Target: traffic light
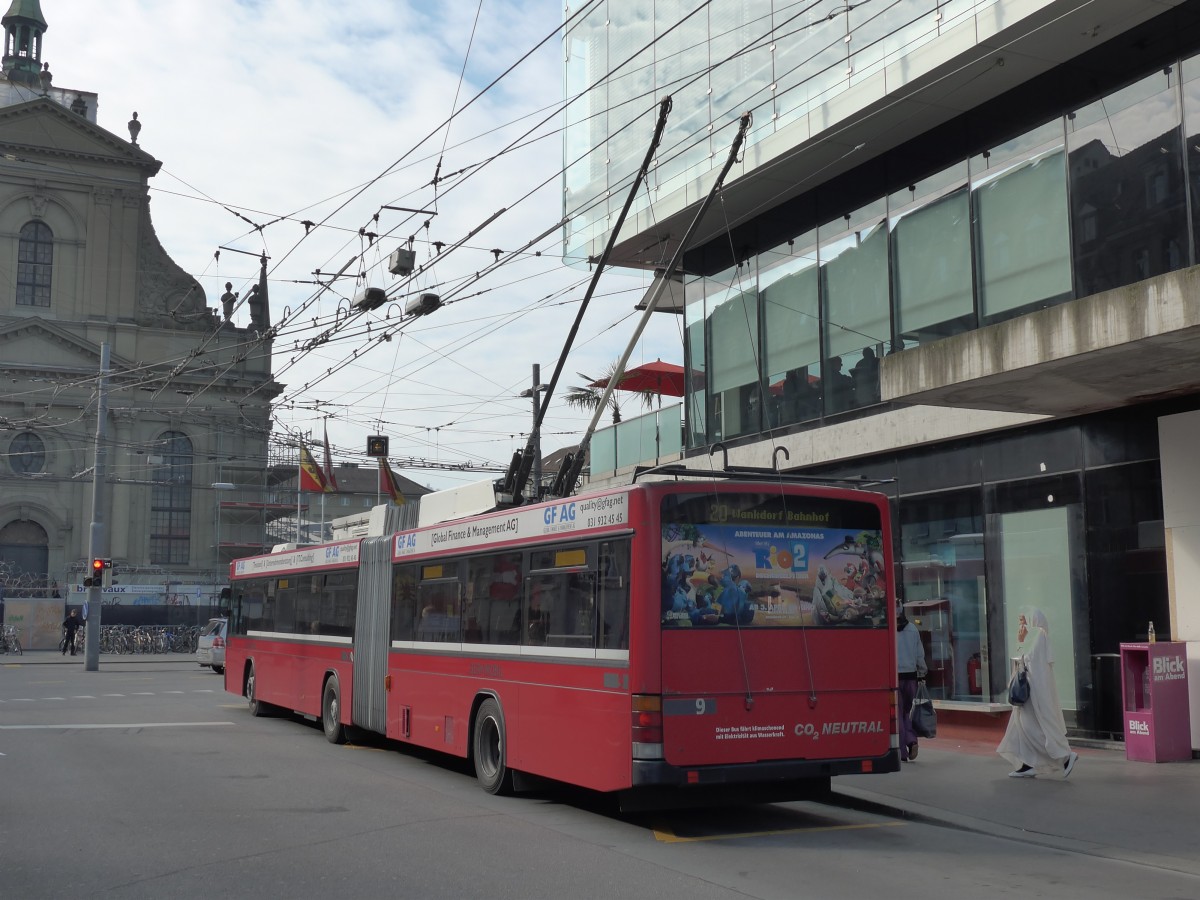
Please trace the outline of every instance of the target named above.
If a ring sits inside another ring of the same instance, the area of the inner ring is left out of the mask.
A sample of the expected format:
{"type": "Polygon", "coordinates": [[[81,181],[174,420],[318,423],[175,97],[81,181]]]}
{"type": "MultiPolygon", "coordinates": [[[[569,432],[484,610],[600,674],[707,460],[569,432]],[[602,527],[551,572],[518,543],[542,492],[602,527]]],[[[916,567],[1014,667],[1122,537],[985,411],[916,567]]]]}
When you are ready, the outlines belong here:
{"type": "Polygon", "coordinates": [[[389,437],[377,435],[375,436],[369,436],[367,440],[367,448],[366,455],[370,457],[387,457],[389,454],[389,437]]]}
{"type": "Polygon", "coordinates": [[[92,577],[91,582],[93,586],[100,585],[107,587],[112,584],[113,568],[113,562],[111,558],[93,558],[91,562],[92,577]]]}

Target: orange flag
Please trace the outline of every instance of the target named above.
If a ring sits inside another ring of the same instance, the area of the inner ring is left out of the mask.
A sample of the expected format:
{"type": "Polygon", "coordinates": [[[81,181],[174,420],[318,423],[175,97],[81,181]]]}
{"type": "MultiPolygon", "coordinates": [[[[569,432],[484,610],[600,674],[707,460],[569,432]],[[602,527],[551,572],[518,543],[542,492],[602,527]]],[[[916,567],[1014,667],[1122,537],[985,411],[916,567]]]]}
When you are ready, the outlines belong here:
{"type": "Polygon", "coordinates": [[[380,489],[395,505],[404,505],[406,501],[397,479],[384,457],[379,457],[380,473],[380,489]]]}
{"type": "Polygon", "coordinates": [[[331,454],[326,424],[324,431],[324,464],[323,471],[325,487],[325,492],[336,492],[339,490],[333,470],[331,454]]]}
{"type": "Polygon", "coordinates": [[[318,492],[328,492],[330,489],[321,470],[317,465],[307,447],[300,441],[299,461],[300,473],[299,478],[301,491],[318,492]]]}

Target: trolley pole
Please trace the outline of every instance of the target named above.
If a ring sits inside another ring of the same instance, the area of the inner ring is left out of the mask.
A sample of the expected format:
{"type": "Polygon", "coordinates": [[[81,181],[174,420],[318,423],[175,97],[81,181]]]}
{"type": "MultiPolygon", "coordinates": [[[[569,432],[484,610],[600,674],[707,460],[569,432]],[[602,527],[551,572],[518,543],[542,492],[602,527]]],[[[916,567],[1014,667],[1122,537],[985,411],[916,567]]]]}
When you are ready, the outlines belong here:
{"type": "MultiPolygon", "coordinates": [[[[108,384],[110,365],[110,345],[104,341],[101,345],[101,358],[97,405],[97,421],[95,433],[92,510],[89,540],[89,555],[85,571],[91,571],[91,559],[109,558],[109,535],[106,527],[109,495],[107,488],[107,444],[108,384]]],[[[102,593],[99,574],[92,572],[92,586],[87,589],[87,607],[85,641],[85,671],[98,671],[100,634],[102,614],[102,593]]],[[[102,575],[109,576],[108,569],[102,575]]]]}

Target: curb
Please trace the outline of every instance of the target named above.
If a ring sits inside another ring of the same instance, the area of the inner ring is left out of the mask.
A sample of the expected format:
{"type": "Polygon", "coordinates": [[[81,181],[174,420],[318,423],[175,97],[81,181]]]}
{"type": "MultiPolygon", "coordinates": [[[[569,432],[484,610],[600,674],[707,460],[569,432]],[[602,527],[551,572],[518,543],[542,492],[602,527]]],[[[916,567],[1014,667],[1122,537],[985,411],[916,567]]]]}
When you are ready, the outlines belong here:
{"type": "Polygon", "coordinates": [[[956,813],[908,800],[903,801],[862,789],[834,784],[831,803],[860,811],[940,827],[947,827],[1025,844],[1032,844],[1048,848],[1196,876],[1200,876],[1200,860],[1133,851],[1117,846],[1086,841],[1055,834],[1033,831],[956,813]]]}

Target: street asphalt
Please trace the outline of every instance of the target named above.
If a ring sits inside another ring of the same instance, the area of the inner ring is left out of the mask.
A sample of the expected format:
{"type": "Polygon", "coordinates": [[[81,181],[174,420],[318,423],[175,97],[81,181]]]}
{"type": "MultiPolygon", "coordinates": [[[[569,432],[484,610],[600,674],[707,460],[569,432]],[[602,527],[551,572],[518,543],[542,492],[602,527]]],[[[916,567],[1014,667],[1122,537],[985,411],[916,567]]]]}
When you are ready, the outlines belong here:
{"type": "MultiPolygon", "coordinates": [[[[1023,842],[1200,876],[1200,828],[1196,827],[1196,806],[1200,793],[1200,760],[1156,764],[1127,760],[1122,745],[1075,745],[1080,758],[1069,778],[1056,775],[1024,779],[1009,778],[1010,765],[995,753],[995,739],[964,728],[939,728],[939,738],[922,739],[917,760],[905,764],[899,774],[840,777],[834,780],[834,790],[842,803],[885,814],[1023,842]]],[[[12,665],[83,665],[82,657],[61,656],[57,651],[27,651],[23,656],[0,656],[0,668],[12,665]]],[[[185,663],[189,657],[180,654],[101,655],[100,665],[185,663]]]]}

